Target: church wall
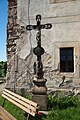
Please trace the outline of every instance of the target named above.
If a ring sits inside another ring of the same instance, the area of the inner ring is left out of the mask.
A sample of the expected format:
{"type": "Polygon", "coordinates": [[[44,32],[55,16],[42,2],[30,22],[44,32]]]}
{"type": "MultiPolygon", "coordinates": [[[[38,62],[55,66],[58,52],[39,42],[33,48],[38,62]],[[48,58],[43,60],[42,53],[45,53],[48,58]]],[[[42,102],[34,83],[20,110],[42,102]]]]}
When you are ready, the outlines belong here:
{"type": "MultiPolygon", "coordinates": [[[[80,58],[79,52],[80,50],[80,36],[79,38],[80,32],[80,1],[78,0],[33,0],[35,1],[31,0],[17,0],[17,9],[16,7],[17,15],[17,20],[16,18],[17,26],[17,31],[16,35],[19,37],[13,42],[16,44],[16,52],[10,53],[10,57],[8,57],[8,61],[11,61],[11,64],[14,64],[15,68],[14,67],[10,68],[10,72],[12,70],[9,75],[10,78],[9,79],[13,81],[13,86],[14,86],[14,82],[16,79],[16,84],[15,86],[18,87],[24,86],[25,87],[29,87],[29,85],[32,85],[32,81],[34,77],[33,73],[34,73],[33,69],[33,65],[36,60],[36,56],[33,54],[32,50],[35,46],[36,48],[36,31],[31,31],[31,32],[26,30],[26,25],[29,24],[36,24],[36,20],[35,18],[37,14],[40,14],[42,16],[42,20],[41,23],[43,24],[50,23],[52,24],[52,28],[49,30],[42,30],[42,46],[45,50],[45,54],[42,57],[43,64],[44,68],[44,78],[47,78],[47,83],[48,87],[59,86],[62,80],[62,77],[65,76],[65,81],[70,81],[72,82],[68,85],[67,86],[71,85],[72,86],[79,86],[80,82],[80,62],[79,64],[80,58]],[[60,48],[64,48],[65,47],[73,47],[74,49],[74,56],[73,54],[74,62],[74,72],[60,72],[60,48]]],[[[9,20],[11,20],[10,17],[9,20]]],[[[13,28],[15,28],[14,25],[13,28]]],[[[8,39],[9,41],[9,36],[8,39]]]]}

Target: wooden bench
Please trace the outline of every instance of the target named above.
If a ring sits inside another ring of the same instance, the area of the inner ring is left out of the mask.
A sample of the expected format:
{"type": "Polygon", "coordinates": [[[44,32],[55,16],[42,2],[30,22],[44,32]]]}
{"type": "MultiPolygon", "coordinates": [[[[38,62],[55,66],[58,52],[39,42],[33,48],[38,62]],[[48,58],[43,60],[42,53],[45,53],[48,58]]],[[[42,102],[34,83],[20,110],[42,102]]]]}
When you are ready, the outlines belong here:
{"type": "MultiPolygon", "coordinates": [[[[17,94],[12,92],[12,91],[5,89],[4,88],[2,95],[2,97],[8,100],[9,101],[23,110],[27,113],[33,116],[35,116],[36,112],[37,114],[37,110],[38,106],[37,103],[36,103],[25,98],[17,94]]],[[[4,106],[4,102],[2,106],[0,106],[0,118],[2,115],[2,118],[0,120],[16,120],[16,118],[15,118],[3,108],[4,106]]]]}

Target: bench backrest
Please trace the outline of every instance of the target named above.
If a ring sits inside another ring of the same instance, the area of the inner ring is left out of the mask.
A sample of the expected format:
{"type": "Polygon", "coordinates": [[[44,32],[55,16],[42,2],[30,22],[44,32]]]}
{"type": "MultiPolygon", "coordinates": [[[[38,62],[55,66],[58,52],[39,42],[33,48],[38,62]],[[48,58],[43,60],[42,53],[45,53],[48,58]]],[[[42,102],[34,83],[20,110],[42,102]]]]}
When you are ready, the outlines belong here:
{"type": "Polygon", "coordinates": [[[29,114],[32,114],[30,115],[35,116],[37,108],[37,103],[36,103],[25,98],[17,94],[10,91],[11,90],[4,89],[2,94],[2,98],[3,97],[17,106],[22,109],[29,114]]]}

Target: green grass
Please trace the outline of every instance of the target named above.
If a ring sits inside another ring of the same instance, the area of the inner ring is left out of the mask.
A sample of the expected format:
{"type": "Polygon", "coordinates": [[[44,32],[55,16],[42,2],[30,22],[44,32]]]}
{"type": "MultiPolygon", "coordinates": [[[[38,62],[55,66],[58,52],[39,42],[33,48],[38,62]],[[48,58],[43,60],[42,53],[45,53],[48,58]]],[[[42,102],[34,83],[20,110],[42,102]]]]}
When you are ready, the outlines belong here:
{"type": "Polygon", "coordinates": [[[52,103],[50,103],[51,105],[49,107],[52,105],[53,107],[51,111],[49,113],[46,119],[44,120],[80,120],[80,96],[75,96],[77,97],[71,96],[66,96],[68,97],[62,96],[64,97],[60,96],[54,97],[50,96],[49,100],[51,101],[48,101],[52,103]]]}
{"type": "Polygon", "coordinates": [[[80,108],[66,108],[68,109],[61,110],[57,109],[59,110],[52,110],[49,114],[45,120],[80,120],[80,108]]]}
{"type": "MultiPolygon", "coordinates": [[[[50,111],[46,118],[45,117],[43,118],[44,117],[39,118],[37,117],[28,119],[31,120],[80,120],[80,96],[78,96],[74,98],[73,96],[71,97],[67,97],[64,99],[65,98],[61,96],[61,98],[57,96],[58,97],[51,97],[49,96],[48,100],[49,98],[48,104],[50,104],[49,109],[50,111]],[[50,108],[51,106],[51,110],[50,108]]],[[[10,113],[18,120],[25,120],[24,113],[24,111],[14,105],[8,101],[6,99],[5,108],[9,113],[10,113]]],[[[0,95],[0,106],[2,103],[2,98],[0,95]]]]}
{"type": "MultiPolygon", "coordinates": [[[[8,101],[6,99],[4,108],[10,113],[18,120],[24,120],[25,119],[24,115],[24,111],[19,108],[8,101]]],[[[0,105],[2,105],[2,101],[3,101],[2,97],[0,95],[0,105]]]]}

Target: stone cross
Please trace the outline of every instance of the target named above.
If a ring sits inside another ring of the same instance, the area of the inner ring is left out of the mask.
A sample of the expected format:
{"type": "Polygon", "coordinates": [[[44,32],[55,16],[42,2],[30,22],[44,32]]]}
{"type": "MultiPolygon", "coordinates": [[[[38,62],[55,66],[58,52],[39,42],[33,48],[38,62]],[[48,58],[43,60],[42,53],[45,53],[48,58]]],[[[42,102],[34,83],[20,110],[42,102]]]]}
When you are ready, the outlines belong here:
{"type": "Polygon", "coordinates": [[[44,48],[41,47],[41,30],[44,29],[49,29],[53,26],[50,24],[41,24],[41,15],[37,15],[36,17],[37,25],[27,25],[27,30],[37,30],[36,38],[37,42],[37,48],[36,46],[33,50],[33,52],[37,57],[37,66],[35,61],[34,66],[34,74],[35,74],[37,79],[34,78],[33,82],[34,84],[32,91],[32,100],[37,103],[40,107],[40,110],[47,110],[47,88],[45,84],[47,80],[43,78],[44,73],[43,70],[43,65],[41,61],[41,55],[45,54],[44,53],[44,48]]]}

